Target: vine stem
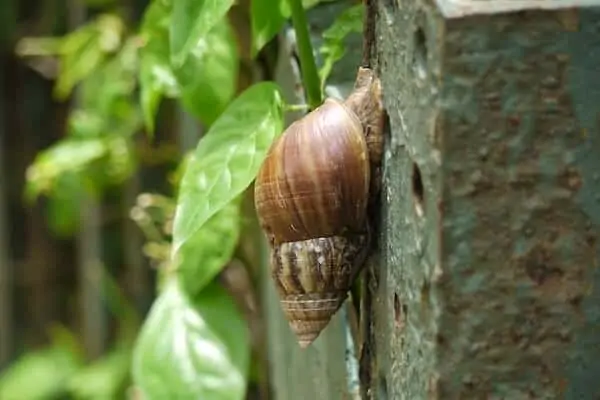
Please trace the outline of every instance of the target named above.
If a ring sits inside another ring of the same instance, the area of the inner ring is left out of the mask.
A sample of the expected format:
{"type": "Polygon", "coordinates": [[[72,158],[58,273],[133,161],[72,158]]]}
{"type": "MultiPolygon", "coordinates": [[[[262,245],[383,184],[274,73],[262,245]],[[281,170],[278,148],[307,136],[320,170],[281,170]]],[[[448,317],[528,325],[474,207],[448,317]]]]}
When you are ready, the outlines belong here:
{"type": "Polygon", "coordinates": [[[308,25],[306,15],[301,0],[287,0],[291,10],[291,15],[296,37],[302,77],[306,93],[308,103],[311,109],[318,107],[322,101],[322,96],[319,77],[308,30],[308,25]]]}
{"type": "Polygon", "coordinates": [[[284,111],[289,112],[302,111],[306,111],[309,109],[309,105],[307,104],[288,104],[284,106],[284,111]]]}

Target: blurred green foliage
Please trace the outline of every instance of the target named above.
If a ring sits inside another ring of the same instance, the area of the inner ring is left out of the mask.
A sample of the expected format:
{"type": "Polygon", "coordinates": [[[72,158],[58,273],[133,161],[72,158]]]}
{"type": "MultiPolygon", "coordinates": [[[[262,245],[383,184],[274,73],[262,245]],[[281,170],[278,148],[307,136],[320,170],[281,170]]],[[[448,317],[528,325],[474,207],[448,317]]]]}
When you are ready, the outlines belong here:
{"type": "MultiPolygon", "coordinates": [[[[57,234],[73,235],[81,218],[78,207],[83,196],[102,196],[107,188],[120,185],[140,168],[134,138],[145,129],[151,139],[161,99],[174,99],[208,129],[193,152],[185,156],[174,176],[177,198],[141,193],[130,215],[147,237],[143,250],[160,270],[159,294],[137,337],[137,318],[122,298],[112,306],[123,328],[115,349],[93,364],[84,363],[76,339],[64,331],[47,349],[26,354],[0,377],[0,399],[49,399],[66,395],[76,399],[96,399],[123,398],[132,376],[135,389],[146,399],[186,398],[219,399],[244,399],[250,370],[249,328],[229,295],[214,279],[233,257],[243,222],[240,205],[243,194],[251,184],[273,140],[282,132],[285,104],[275,82],[257,82],[236,96],[240,57],[234,29],[226,15],[234,2],[227,0],[151,0],[136,30],[115,13],[101,13],[88,23],[60,38],[23,38],[16,48],[22,57],[55,57],[60,65],[53,92],[58,99],[76,98],[77,102],[69,115],[67,136],[39,154],[27,171],[26,199],[31,202],[41,196],[48,198],[48,221],[57,234]],[[33,370],[40,384],[27,384],[33,370]]],[[[290,16],[290,0],[276,0],[277,7],[264,0],[251,1],[252,52],[255,56],[281,29],[290,16]]],[[[343,41],[348,33],[361,30],[362,5],[350,8],[325,34],[323,47],[319,50],[324,56],[320,77],[323,85],[336,61],[344,54],[343,41]]],[[[90,8],[114,7],[113,0],[88,0],[90,8]]],[[[114,285],[106,285],[107,293],[120,298],[114,285]]],[[[307,8],[318,4],[318,0],[302,1],[307,8]]]]}
{"type": "Polygon", "coordinates": [[[0,375],[0,398],[10,400],[33,399],[31,400],[56,398],[67,393],[68,382],[83,366],[83,359],[81,350],[77,344],[75,336],[64,328],[56,326],[51,333],[51,345],[47,348],[25,354],[13,364],[11,368],[0,375]],[[32,384],[32,376],[35,376],[35,384],[32,384]]]}
{"type": "Polygon", "coordinates": [[[119,323],[116,345],[102,357],[91,364],[86,363],[84,356],[85,352],[76,335],[63,326],[58,325],[52,326],[49,333],[51,339],[48,347],[25,353],[12,364],[10,368],[0,374],[0,400],[17,400],[78,399],[95,400],[124,398],[130,379],[132,349],[139,323],[137,314],[123,295],[118,285],[109,274],[104,272],[101,277],[104,296],[111,312],[116,316],[119,323]]]}

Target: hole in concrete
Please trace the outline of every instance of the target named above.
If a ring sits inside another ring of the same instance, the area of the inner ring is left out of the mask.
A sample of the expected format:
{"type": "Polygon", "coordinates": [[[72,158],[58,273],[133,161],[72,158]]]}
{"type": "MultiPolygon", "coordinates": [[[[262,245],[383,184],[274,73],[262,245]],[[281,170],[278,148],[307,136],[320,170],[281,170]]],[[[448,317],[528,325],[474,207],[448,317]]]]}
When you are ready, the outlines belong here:
{"type": "Polygon", "coordinates": [[[384,139],[386,143],[390,143],[391,137],[391,129],[389,113],[385,112],[384,117],[384,122],[383,129],[384,139]]]}
{"type": "Polygon", "coordinates": [[[413,53],[413,69],[415,73],[418,78],[422,79],[426,78],[427,74],[427,60],[428,56],[427,43],[425,33],[422,28],[418,27],[414,34],[413,43],[414,48],[413,53]]]}
{"type": "Polygon", "coordinates": [[[428,281],[424,281],[421,287],[420,297],[421,303],[421,307],[426,309],[430,307],[430,285],[428,281]]]}
{"type": "Polygon", "coordinates": [[[446,344],[446,338],[441,334],[439,332],[436,336],[436,340],[439,347],[444,347],[446,344]]]}
{"type": "Polygon", "coordinates": [[[424,188],[421,174],[420,169],[416,163],[413,163],[412,178],[412,186],[413,196],[415,200],[415,207],[417,214],[421,217],[424,213],[423,202],[424,204],[424,188]]]}
{"type": "Polygon", "coordinates": [[[404,328],[406,319],[407,309],[406,305],[401,304],[398,294],[394,292],[394,317],[396,328],[400,330],[404,328]]]}

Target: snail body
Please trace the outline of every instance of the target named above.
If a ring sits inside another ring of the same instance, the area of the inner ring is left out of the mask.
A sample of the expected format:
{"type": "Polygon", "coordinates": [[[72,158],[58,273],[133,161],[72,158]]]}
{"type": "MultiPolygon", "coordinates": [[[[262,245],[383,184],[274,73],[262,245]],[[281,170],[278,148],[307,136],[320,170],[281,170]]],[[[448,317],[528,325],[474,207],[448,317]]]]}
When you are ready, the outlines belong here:
{"type": "Polygon", "coordinates": [[[260,225],[268,237],[271,248],[270,264],[271,274],[280,297],[281,306],[302,347],[306,347],[316,338],[345,300],[349,289],[368,256],[371,239],[371,226],[367,210],[372,205],[379,188],[379,168],[382,150],[383,111],[380,83],[370,69],[360,67],[354,90],[344,102],[327,98],[322,105],[290,125],[272,145],[257,175],[255,186],[255,203],[260,225]]]}

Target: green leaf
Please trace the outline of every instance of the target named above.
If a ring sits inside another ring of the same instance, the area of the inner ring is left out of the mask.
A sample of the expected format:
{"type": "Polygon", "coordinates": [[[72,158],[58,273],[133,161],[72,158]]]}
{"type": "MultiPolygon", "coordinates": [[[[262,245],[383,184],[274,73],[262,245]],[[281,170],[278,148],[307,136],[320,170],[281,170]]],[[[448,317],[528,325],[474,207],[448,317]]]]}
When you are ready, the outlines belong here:
{"type": "Polygon", "coordinates": [[[78,191],[86,190],[91,193],[107,184],[119,183],[126,179],[132,172],[134,168],[133,152],[126,138],[115,135],[102,135],[104,136],[81,139],[63,139],[37,155],[34,161],[27,171],[27,181],[25,191],[25,196],[28,201],[32,201],[41,194],[52,194],[60,187],[56,185],[65,174],[77,174],[77,183],[78,191]]]}
{"type": "Polygon", "coordinates": [[[171,80],[176,81],[169,67],[164,65],[159,59],[150,54],[143,54],[141,58],[140,73],[140,102],[145,126],[149,134],[153,134],[155,129],[155,116],[158,110],[159,105],[165,91],[163,82],[171,80]]]}
{"type": "Polygon", "coordinates": [[[180,399],[233,400],[245,398],[246,382],[249,366],[249,342],[246,324],[228,293],[216,284],[208,285],[192,302],[185,296],[175,280],[171,280],[154,304],[136,342],[134,350],[132,374],[134,382],[147,400],[180,399]]]}
{"type": "Polygon", "coordinates": [[[363,25],[364,5],[361,3],[344,10],[336,19],[332,25],[323,33],[323,43],[319,50],[324,56],[323,65],[319,72],[322,87],[329,76],[335,62],[342,58],[345,52],[344,40],[350,34],[354,32],[362,33],[363,25]]]}
{"type": "Polygon", "coordinates": [[[28,168],[24,197],[27,202],[31,202],[41,195],[47,195],[50,200],[46,203],[49,226],[56,235],[64,237],[74,234],[79,225],[80,219],[80,202],[84,195],[95,195],[109,185],[121,183],[130,176],[135,167],[135,161],[129,139],[118,135],[103,135],[99,137],[79,138],[66,138],[38,154],[35,160],[28,168]]]}
{"type": "Polygon", "coordinates": [[[15,53],[20,57],[29,57],[27,56],[43,57],[56,56],[61,54],[61,48],[64,44],[65,38],[55,37],[22,37],[17,43],[15,47],[15,53]]]}
{"type": "Polygon", "coordinates": [[[164,31],[168,34],[172,8],[172,0],[151,0],[149,5],[145,9],[140,28],[141,33],[164,31]]]}
{"type": "Polygon", "coordinates": [[[283,126],[282,108],[283,102],[277,85],[271,82],[263,82],[254,85],[246,90],[235,100],[230,105],[211,127],[207,133],[200,141],[194,153],[194,157],[188,165],[182,179],[174,222],[173,241],[173,254],[204,225],[207,220],[248,187],[255,177],[262,162],[274,138],[281,133],[283,126]]]}
{"type": "Polygon", "coordinates": [[[87,165],[103,157],[105,153],[105,148],[102,140],[94,138],[89,140],[63,140],[50,147],[37,155],[32,165],[30,165],[27,171],[26,196],[29,201],[34,200],[38,195],[51,192],[55,188],[55,183],[59,176],[68,172],[73,173],[78,173],[87,165]]]}
{"type": "Polygon", "coordinates": [[[186,152],[181,156],[180,161],[176,168],[169,177],[169,181],[173,187],[176,193],[181,181],[187,167],[189,163],[193,158],[194,154],[193,150],[191,150],[186,152]]]}
{"type": "Polygon", "coordinates": [[[162,97],[179,97],[185,109],[202,121],[205,125],[211,125],[223,111],[234,95],[236,89],[239,60],[237,44],[231,27],[226,18],[212,23],[213,27],[195,41],[189,50],[183,64],[175,66],[171,64],[168,26],[173,18],[169,5],[159,0],[155,0],[148,8],[144,16],[142,27],[142,36],[146,42],[140,51],[141,62],[140,73],[140,100],[146,128],[153,133],[155,115],[162,97]]]}
{"type": "Polygon", "coordinates": [[[175,66],[179,66],[183,65],[188,55],[201,39],[208,34],[217,23],[220,23],[234,2],[233,0],[176,0],[173,5],[173,13],[170,26],[170,35],[171,57],[172,62],[175,66]]]}
{"type": "Polygon", "coordinates": [[[47,210],[49,227],[54,234],[59,237],[67,237],[74,234],[79,226],[81,216],[80,211],[84,193],[84,189],[79,174],[75,173],[67,172],[58,176],[55,183],[47,204],[47,210]]]}
{"type": "MultiPolygon", "coordinates": [[[[106,121],[108,119],[117,121],[117,125],[127,125],[136,112],[136,108],[133,104],[134,92],[136,88],[138,68],[138,58],[136,41],[131,39],[126,41],[119,52],[109,58],[91,75],[82,82],[80,89],[80,108],[91,114],[95,114],[98,119],[106,121]]],[[[116,133],[111,129],[109,133],[116,133]]]]}
{"type": "Polygon", "coordinates": [[[180,68],[175,68],[174,72],[181,90],[181,100],[185,108],[192,114],[201,120],[205,125],[211,125],[226,107],[234,95],[237,86],[238,64],[239,66],[238,50],[233,32],[228,21],[223,19],[201,38],[195,44],[185,62],[180,68]]]}
{"type": "Polygon", "coordinates": [[[287,18],[289,19],[290,11],[286,0],[277,1],[274,5],[272,0],[251,0],[251,7],[252,45],[252,54],[254,55],[259,51],[282,29],[287,18]]]}
{"type": "Polygon", "coordinates": [[[56,398],[65,394],[69,377],[82,367],[83,362],[78,351],[75,340],[69,332],[62,330],[54,333],[54,339],[52,345],[47,348],[26,353],[19,358],[7,369],[0,374],[0,400],[40,400],[56,398]]]}
{"type": "Polygon", "coordinates": [[[125,398],[125,389],[130,369],[131,352],[129,347],[121,345],[98,360],[76,372],[68,381],[68,389],[75,399],[99,400],[125,398]]]}
{"type": "Polygon", "coordinates": [[[103,60],[104,56],[99,45],[98,32],[91,26],[86,26],[72,33],[66,39],[63,54],[60,60],[60,70],[56,82],[54,90],[54,95],[59,99],[64,99],[69,96],[76,84],[92,73],[93,70],[98,67],[103,60]]]}
{"type": "Polygon", "coordinates": [[[145,125],[149,133],[153,133],[155,116],[162,97],[166,96],[171,98],[179,96],[179,85],[170,65],[169,34],[168,28],[171,18],[171,5],[161,0],[154,0],[147,8],[144,14],[141,29],[141,37],[146,42],[140,50],[140,70],[139,74],[140,94],[140,101],[145,125]]]}
{"type": "Polygon", "coordinates": [[[101,15],[94,21],[74,31],[63,38],[60,47],[61,58],[60,73],[55,84],[54,93],[60,99],[66,98],[71,92],[75,85],[91,74],[104,60],[108,54],[116,51],[121,44],[121,38],[124,28],[123,21],[116,16],[108,15],[101,15]]]}
{"type": "Polygon", "coordinates": [[[177,269],[183,287],[189,295],[194,296],[217,275],[231,258],[236,247],[239,236],[240,226],[240,208],[238,198],[236,198],[208,220],[205,225],[194,234],[182,247],[179,253],[180,263],[177,269]]]}

